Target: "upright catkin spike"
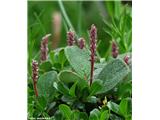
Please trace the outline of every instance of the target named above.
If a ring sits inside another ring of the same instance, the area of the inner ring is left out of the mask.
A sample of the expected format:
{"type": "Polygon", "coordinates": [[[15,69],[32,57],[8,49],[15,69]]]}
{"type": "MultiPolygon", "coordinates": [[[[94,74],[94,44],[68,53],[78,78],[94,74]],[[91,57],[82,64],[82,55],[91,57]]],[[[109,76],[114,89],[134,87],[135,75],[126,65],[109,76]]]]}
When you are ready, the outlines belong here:
{"type": "Polygon", "coordinates": [[[94,64],[95,60],[96,48],[97,34],[97,30],[95,25],[93,23],[90,30],[90,52],[91,50],[90,58],[91,66],[90,79],[90,86],[92,84],[93,78],[94,64]]]}
{"type": "Polygon", "coordinates": [[[83,49],[85,46],[85,39],[83,38],[79,38],[78,43],[80,49],[83,49]]]}
{"type": "Polygon", "coordinates": [[[112,41],[112,56],[113,58],[117,58],[117,57],[119,53],[118,47],[115,41],[112,41]]]}
{"type": "Polygon", "coordinates": [[[75,44],[75,33],[74,32],[70,30],[71,31],[67,32],[67,40],[68,46],[71,46],[75,44]]]}
{"type": "Polygon", "coordinates": [[[123,58],[124,61],[127,65],[131,65],[131,56],[127,55],[123,58]]]}
{"type": "Polygon", "coordinates": [[[38,75],[38,62],[35,60],[33,60],[32,63],[32,77],[34,90],[36,97],[38,97],[37,85],[38,75]]]}
{"type": "Polygon", "coordinates": [[[46,61],[48,58],[48,40],[51,35],[52,34],[48,34],[42,38],[41,44],[41,48],[39,49],[41,49],[41,53],[40,58],[41,56],[41,62],[46,61]]]}

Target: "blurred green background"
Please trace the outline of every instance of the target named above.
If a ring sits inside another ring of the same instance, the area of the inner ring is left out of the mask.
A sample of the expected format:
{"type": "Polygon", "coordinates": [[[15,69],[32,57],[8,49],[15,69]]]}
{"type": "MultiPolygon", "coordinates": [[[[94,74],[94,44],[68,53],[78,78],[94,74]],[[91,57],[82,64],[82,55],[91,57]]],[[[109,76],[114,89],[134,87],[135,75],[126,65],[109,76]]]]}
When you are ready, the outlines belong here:
{"type": "Polygon", "coordinates": [[[132,51],[132,1],[126,1],[124,2],[120,1],[28,1],[28,67],[30,70],[30,64],[33,59],[39,60],[40,43],[42,39],[42,37],[49,33],[53,34],[52,35],[49,40],[49,51],[56,48],[60,47],[64,47],[67,45],[66,38],[66,33],[70,28],[75,31],[76,35],[79,37],[84,37],[88,45],[89,41],[89,37],[88,32],[92,24],[95,24],[97,26],[98,34],[98,42],[97,49],[100,56],[107,59],[110,55],[111,41],[114,40],[118,43],[121,54],[132,51]]]}

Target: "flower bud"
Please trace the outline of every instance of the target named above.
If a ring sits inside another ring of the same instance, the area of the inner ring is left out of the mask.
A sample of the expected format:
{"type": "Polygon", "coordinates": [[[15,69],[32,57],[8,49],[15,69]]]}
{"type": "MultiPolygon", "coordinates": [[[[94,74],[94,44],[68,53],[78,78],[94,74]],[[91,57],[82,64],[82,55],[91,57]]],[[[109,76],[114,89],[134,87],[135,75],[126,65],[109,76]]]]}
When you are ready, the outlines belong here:
{"type": "Polygon", "coordinates": [[[68,33],[67,31],[67,40],[68,46],[70,46],[74,45],[75,41],[75,33],[73,31],[69,31],[68,33]]]}
{"type": "Polygon", "coordinates": [[[35,60],[33,60],[32,63],[32,78],[34,82],[37,82],[38,74],[38,62],[35,60]]]}
{"type": "Polygon", "coordinates": [[[130,56],[126,55],[124,58],[124,62],[128,65],[129,65],[129,62],[130,56]]]}
{"type": "Polygon", "coordinates": [[[41,62],[46,61],[48,58],[48,40],[51,35],[52,34],[48,34],[42,38],[41,45],[41,56],[40,54],[41,58],[41,62]]]}
{"type": "Polygon", "coordinates": [[[117,58],[118,54],[119,54],[118,47],[115,41],[113,41],[112,44],[112,56],[113,58],[117,58]]]}
{"type": "Polygon", "coordinates": [[[33,60],[32,63],[32,73],[33,85],[35,93],[35,94],[38,98],[38,94],[37,88],[36,84],[37,86],[38,74],[38,62],[35,60],[33,60]]]}
{"type": "Polygon", "coordinates": [[[83,49],[85,46],[85,42],[84,38],[79,38],[78,43],[80,49],[83,49]]]}

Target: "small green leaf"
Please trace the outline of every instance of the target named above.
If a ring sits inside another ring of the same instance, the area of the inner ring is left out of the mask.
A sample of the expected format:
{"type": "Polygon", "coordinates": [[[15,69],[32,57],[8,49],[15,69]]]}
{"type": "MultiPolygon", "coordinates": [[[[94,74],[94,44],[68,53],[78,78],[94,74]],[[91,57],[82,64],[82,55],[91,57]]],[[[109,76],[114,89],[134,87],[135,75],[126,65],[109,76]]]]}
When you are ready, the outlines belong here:
{"type": "Polygon", "coordinates": [[[52,50],[49,54],[49,59],[50,59],[52,64],[56,63],[55,62],[54,58],[55,52],[53,51],[52,50]]]}
{"type": "Polygon", "coordinates": [[[57,110],[54,115],[55,119],[52,120],[64,120],[64,117],[60,110],[57,110]]]}
{"type": "Polygon", "coordinates": [[[41,114],[45,117],[43,118],[48,118],[51,117],[47,114],[49,113],[44,112],[41,114]]]}
{"type": "Polygon", "coordinates": [[[59,109],[64,116],[67,120],[70,120],[70,115],[71,117],[72,112],[69,106],[65,105],[66,104],[61,104],[60,106],[59,104],[59,109]]]}
{"type": "Polygon", "coordinates": [[[93,103],[97,103],[98,99],[98,98],[94,96],[90,96],[87,98],[87,102],[93,103]]]}
{"type": "Polygon", "coordinates": [[[96,108],[94,109],[90,112],[89,120],[99,120],[100,116],[100,111],[96,108]]]}
{"type": "Polygon", "coordinates": [[[76,97],[75,93],[77,82],[75,82],[72,86],[69,91],[69,93],[72,97],[76,97]]]}
{"type": "Polygon", "coordinates": [[[85,88],[87,87],[88,89],[89,85],[88,82],[86,80],[82,80],[77,82],[77,86],[81,91],[85,88]]]}
{"type": "Polygon", "coordinates": [[[45,107],[47,103],[47,102],[43,96],[39,97],[38,96],[38,101],[43,108],[45,108],[45,107]]]}
{"type": "Polygon", "coordinates": [[[118,86],[118,89],[117,93],[119,98],[122,99],[120,98],[130,97],[132,93],[132,82],[127,80],[128,81],[126,81],[122,83],[118,86]]]}
{"type": "Polygon", "coordinates": [[[109,101],[107,104],[107,107],[112,111],[120,115],[119,110],[119,105],[113,102],[109,101]]]}
{"type": "Polygon", "coordinates": [[[65,60],[64,52],[64,48],[58,48],[54,50],[53,49],[50,53],[50,56],[49,56],[51,60],[53,63],[53,64],[58,63],[62,64],[60,63],[63,62],[64,58],[65,60]],[[63,55],[63,56],[62,57],[62,55],[63,55]]]}
{"type": "Polygon", "coordinates": [[[55,89],[53,87],[53,82],[57,81],[57,73],[55,71],[51,71],[49,72],[44,73],[46,74],[41,75],[37,82],[38,95],[40,96],[44,96],[46,98],[50,97],[55,91],[55,89]]]}
{"type": "Polygon", "coordinates": [[[61,98],[62,101],[68,103],[73,103],[75,100],[76,99],[69,95],[63,95],[61,98]]]}
{"type": "Polygon", "coordinates": [[[50,61],[46,61],[42,62],[39,66],[40,71],[39,69],[39,71],[43,73],[46,72],[48,72],[52,70],[52,65],[50,61]]]}
{"type": "Polygon", "coordinates": [[[56,87],[58,91],[65,95],[69,95],[69,89],[63,82],[59,81],[56,86],[56,83],[54,83],[55,89],[56,87]]]}
{"type": "Polygon", "coordinates": [[[37,109],[38,109],[42,111],[44,111],[47,104],[47,100],[42,96],[39,96],[37,100],[39,100],[35,103],[38,105],[36,105],[37,109]]]}
{"type": "Polygon", "coordinates": [[[58,56],[58,60],[61,65],[63,66],[66,60],[65,54],[64,53],[64,49],[61,49],[59,52],[58,56]]]}
{"type": "Polygon", "coordinates": [[[75,102],[76,109],[77,108],[83,110],[85,109],[85,104],[81,102],[75,102]]]}
{"type": "Polygon", "coordinates": [[[47,111],[49,111],[53,109],[54,109],[55,105],[56,107],[56,102],[51,102],[53,103],[50,103],[47,109],[47,111]]]}
{"type": "Polygon", "coordinates": [[[88,96],[90,96],[94,95],[102,89],[103,85],[101,80],[95,80],[92,84],[90,90],[90,95],[88,96]]]}
{"type": "Polygon", "coordinates": [[[88,77],[90,73],[90,64],[89,60],[90,56],[89,55],[89,51],[86,49],[81,49],[76,46],[69,46],[65,48],[65,54],[70,64],[73,68],[81,77],[83,79],[86,77],[88,77]]]}
{"type": "Polygon", "coordinates": [[[52,66],[52,69],[56,69],[60,71],[61,69],[61,64],[60,63],[56,63],[55,63],[53,68],[52,66]]]}
{"type": "Polygon", "coordinates": [[[127,115],[128,105],[128,101],[126,99],[122,99],[119,106],[119,111],[122,115],[126,116],[127,115]]]}
{"type": "MultiPolygon", "coordinates": [[[[117,115],[116,114],[110,114],[110,120],[124,120],[124,118],[117,115]]],[[[129,120],[129,119],[125,119],[125,120],[129,120]]],[[[130,119],[131,120],[131,119],[130,119]]]]}
{"type": "Polygon", "coordinates": [[[61,71],[58,76],[61,81],[65,83],[69,83],[77,81],[81,81],[82,79],[74,72],[67,70],[63,70],[65,71],[61,71]]]}
{"type": "Polygon", "coordinates": [[[77,83],[76,96],[80,98],[81,97],[85,99],[89,96],[89,86],[86,80],[80,80],[82,81],[78,81],[77,83]]]}
{"type": "Polygon", "coordinates": [[[82,89],[78,90],[77,89],[76,96],[80,96],[78,97],[81,98],[85,100],[87,100],[89,95],[89,86],[84,87],[82,89]]]}
{"type": "Polygon", "coordinates": [[[100,118],[100,120],[108,120],[109,119],[109,115],[108,110],[106,110],[102,112],[100,118]]]}
{"type": "Polygon", "coordinates": [[[70,120],[88,120],[88,116],[87,113],[83,112],[75,111],[73,111],[70,117],[70,120]]]}
{"type": "Polygon", "coordinates": [[[112,61],[105,66],[100,73],[97,78],[103,81],[103,87],[101,91],[100,90],[99,94],[104,93],[105,93],[115,87],[120,81],[124,79],[129,72],[129,68],[123,61],[119,59],[116,59],[112,61]]]}
{"type": "Polygon", "coordinates": [[[129,105],[130,100],[127,98],[123,98],[125,99],[122,99],[119,105],[119,111],[125,118],[128,117],[129,112],[131,108],[129,107],[132,105],[129,105]]]}
{"type": "MultiPolygon", "coordinates": [[[[86,112],[80,112],[79,115],[79,119],[82,120],[88,120],[88,116],[86,112]]],[[[76,118],[76,120],[77,120],[77,119],[76,118]]]]}
{"type": "Polygon", "coordinates": [[[77,120],[79,117],[79,113],[81,112],[77,111],[73,111],[70,117],[70,119],[75,120],[77,120]]]}

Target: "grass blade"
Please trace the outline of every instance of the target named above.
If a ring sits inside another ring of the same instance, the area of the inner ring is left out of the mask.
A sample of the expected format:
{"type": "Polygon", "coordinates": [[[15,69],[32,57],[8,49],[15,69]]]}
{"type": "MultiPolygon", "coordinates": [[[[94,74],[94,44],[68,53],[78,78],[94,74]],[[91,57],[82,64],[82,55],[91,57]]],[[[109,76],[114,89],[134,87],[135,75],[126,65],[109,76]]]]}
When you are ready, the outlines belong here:
{"type": "Polygon", "coordinates": [[[75,31],[74,27],[73,26],[70,21],[65,9],[61,0],[58,0],[59,5],[65,20],[66,20],[67,23],[70,28],[75,31]]]}

